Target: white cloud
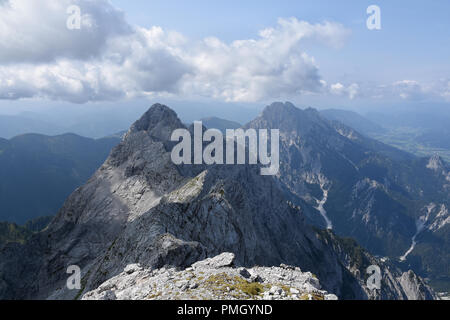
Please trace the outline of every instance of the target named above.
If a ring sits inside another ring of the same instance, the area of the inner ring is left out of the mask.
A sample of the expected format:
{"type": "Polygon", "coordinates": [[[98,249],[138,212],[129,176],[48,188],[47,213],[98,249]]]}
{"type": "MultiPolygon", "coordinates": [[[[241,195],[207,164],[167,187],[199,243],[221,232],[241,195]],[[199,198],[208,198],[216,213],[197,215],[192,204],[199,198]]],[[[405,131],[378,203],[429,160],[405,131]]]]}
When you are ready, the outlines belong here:
{"type": "Polygon", "coordinates": [[[441,79],[432,83],[404,80],[383,84],[352,82],[328,84],[321,76],[318,65],[312,56],[307,54],[305,45],[313,41],[335,48],[342,47],[350,31],[340,24],[329,22],[313,24],[293,18],[279,19],[276,26],[261,30],[257,37],[227,43],[213,36],[199,41],[189,41],[182,34],[157,27],[143,28],[129,25],[121,11],[112,6],[109,0],[0,0],[0,99],[43,98],[81,103],[103,100],[115,100],[127,97],[165,95],[176,95],[181,97],[198,96],[210,97],[227,101],[251,102],[275,99],[281,99],[310,94],[322,94],[352,99],[360,98],[413,100],[440,99],[450,101],[450,79],[441,79]],[[80,6],[82,17],[81,30],[70,30],[66,27],[67,9],[72,4],[80,6]]]}
{"type": "Polygon", "coordinates": [[[359,85],[355,83],[354,83],[350,85],[347,90],[348,90],[349,97],[350,99],[354,99],[359,93],[359,85]]]}
{"type": "MultiPolygon", "coordinates": [[[[139,95],[169,94],[206,96],[228,101],[258,101],[322,91],[325,82],[320,76],[318,67],[314,59],[305,52],[303,45],[305,38],[334,47],[340,47],[350,32],[340,24],[328,22],[320,24],[312,24],[292,18],[279,20],[277,26],[262,30],[255,39],[238,40],[228,44],[214,37],[208,38],[200,42],[191,42],[178,33],[165,31],[158,27],[147,29],[130,26],[125,20],[122,12],[113,7],[107,0],[32,0],[9,0],[6,4],[0,5],[0,99],[15,99],[31,97],[40,97],[81,103],[98,100],[110,100],[139,95]],[[79,5],[82,13],[82,25],[80,30],[66,29],[67,7],[73,4],[79,5]]],[[[353,97],[356,89],[347,88],[348,94],[353,97]]]]}
{"type": "Polygon", "coordinates": [[[216,38],[205,39],[187,59],[196,72],[191,75],[183,90],[197,92],[204,95],[223,99],[227,101],[255,101],[283,96],[298,95],[307,92],[318,92],[323,87],[318,68],[313,57],[307,56],[302,47],[302,41],[307,38],[327,43],[332,46],[337,46],[343,42],[348,33],[344,27],[338,24],[328,23],[312,25],[306,22],[293,18],[289,19],[280,19],[276,27],[263,30],[257,39],[240,40],[227,44],[216,38]]]}
{"type": "Polygon", "coordinates": [[[329,86],[328,92],[334,96],[345,96],[351,100],[357,98],[377,100],[386,100],[393,101],[397,100],[408,101],[438,101],[442,100],[446,101],[450,101],[450,79],[441,79],[437,81],[430,81],[428,82],[406,79],[389,83],[384,84],[364,83],[353,83],[347,86],[339,82],[336,83],[329,86]]]}
{"type": "Polygon", "coordinates": [[[441,99],[446,99],[446,92],[448,89],[448,80],[442,79],[438,81],[434,81],[428,82],[406,79],[404,80],[396,81],[396,82],[379,87],[378,91],[381,97],[388,98],[399,98],[403,100],[414,101],[421,101],[441,99]]]}
{"type": "Polygon", "coordinates": [[[357,83],[353,83],[347,87],[346,87],[342,84],[338,82],[338,83],[333,84],[330,86],[330,90],[329,90],[331,94],[342,96],[343,95],[347,95],[349,99],[353,100],[359,93],[359,86],[357,83]]]}
{"type": "Polygon", "coordinates": [[[149,92],[177,92],[179,82],[189,71],[189,67],[175,54],[178,49],[176,45],[182,41],[177,35],[170,33],[164,33],[159,27],[148,30],[138,29],[131,35],[117,37],[109,40],[107,51],[97,58],[84,61],[60,58],[56,62],[44,64],[35,64],[25,63],[0,67],[0,99],[15,99],[31,97],[40,97],[79,103],[103,100],[114,100],[124,97],[143,95],[149,92]]]}
{"type": "Polygon", "coordinates": [[[132,28],[126,23],[122,12],[112,7],[107,0],[32,0],[9,0],[0,5],[0,64],[17,63],[31,63],[50,62],[60,58],[83,59],[97,56],[104,50],[108,40],[115,35],[127,34],[132,32],[132,28]],[[69,30],[66,25],[68,17],[67,10],[72,4],[81,7],[81,30],[69,30]]]}
{"type": "Polygon", "coordinates": [[[392,94],[401,98],[405,100],[422,100],[425,95],[425,91],[421,84],[417,81],[413,80],[402,80],[400,81],[394,82],[390,88],[392,90],[392,94]]]}
{"type": "Polygon", "coordinates": [[[443,78],[445,79],[439,79],[435,85],[436,90],[436,94],[440,95],[443,99],[450,102],[450,79],[446,78],[448,79],[443,78]]]}
{"type": "Polygon", "coordinates": [[[340,83],[335,83],[337,84],[332,84],[330,88],[331,93],[338,95],[340,95],[344,93],[345,91],[345,86],[340,83]]]}

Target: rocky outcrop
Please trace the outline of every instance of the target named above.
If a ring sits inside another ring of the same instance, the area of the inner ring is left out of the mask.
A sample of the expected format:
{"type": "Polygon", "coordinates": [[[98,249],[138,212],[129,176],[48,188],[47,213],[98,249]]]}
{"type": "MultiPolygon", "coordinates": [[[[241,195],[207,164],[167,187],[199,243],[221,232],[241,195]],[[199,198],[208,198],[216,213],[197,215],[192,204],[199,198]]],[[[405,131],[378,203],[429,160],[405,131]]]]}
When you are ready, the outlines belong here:
{"type": "Polygon", "coordinates": [[[282,265],[278,267],[268,267],[240,268],[232,267],[235,255],[231,253],[224,253],[213,258],[198,262],[184,270],[178,270],[174,268],[164,268],[151,270],[143,268],[139,265],[128,265],[122,273],[108,280],[96,289],[83,295],[82,300],[219,300],[338,300],[336,296],[321,289],[320,281],[311,272],[303,272],[297,267],[282,265]]]}
{"type": "Polygon", "coordinates": [[[410,271],[404,273],[399,280],[400,283],[403,288],[408,300],[424,300],[429,299],[434,296],[434,293],[429,290],[429,289],[422,279],[419,278],[414,272],[410,270],[410,271]]]}

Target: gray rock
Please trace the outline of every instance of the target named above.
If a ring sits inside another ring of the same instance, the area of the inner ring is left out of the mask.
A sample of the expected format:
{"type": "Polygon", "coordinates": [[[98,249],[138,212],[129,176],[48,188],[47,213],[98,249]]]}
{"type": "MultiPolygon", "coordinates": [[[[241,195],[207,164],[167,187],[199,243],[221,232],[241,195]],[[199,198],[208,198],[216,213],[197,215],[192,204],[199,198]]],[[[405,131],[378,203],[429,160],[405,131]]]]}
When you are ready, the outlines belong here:
{"type": "Polygon", "coordinates": [[[434,294],[427,286],[414,272],[410,270],[410,271],[403,273],[399,280],[400,283],[406,295],[408,300],[429,300],[434,298],[434,294]]]}
{"type": "Polygon", "coordinates": [[[116,300],[117,298],[114,292],[110,290],[106,291],[105,291],[100,294],[99,295],[97,300],[116,300]]]}
{"type": "Polygon", "coordinates": [[[215,299],[240,300],[244,299],[255,300],[295,300],[306,296],[318,299],[325,299],[325,295],[333,296],[325,291],[321,292],[316,290],[306,291],[302,289],[303,284],[308,283],[311,277],[310,273],[305,273],[292,269],[290,279],[274,283],[270,281],[277,279],[278,275],[283,269],[270,267],[257,267],[248,269],[247,273],[260,273],[266,280],[260,284],[261,291],[256,293],[247,291],[237,284],[244,282],[251,283],[241,275],[243,268],[239,268],[223,266],[219,268],[209,262],[222,260],[224,256],[231,256],[223,254],[215,258],[199,262],[200,268],[187,268],[183,270],[175,270],[169,271],[171,275],[170,279],[167,278],[167,269],[151,271],[144,269],[139,272],[135,272],[131,274],[124,272],[110,279],[96,289],[85,294],[82,299],[87,300],[113,299],[126,300],[149,299],[162,299],[166,300],[179,299],[215,299]],[[287,293],[280,286],[289,288],[287,293]]]}
{"type": "Polygon", "coordinates": [[[249,271],[245,268],[239,268],[239,274],[243,277],[247,279],[250,279],[252,276],[249,271]]]}
{"type": "Polygon", "coordinates": [[[290,293],[298,295],[300,292],[300,291],[294,288],[291,288],[290,291],[290,293]]]}
{"type": "Polygon", "coordinates": [[[269,293],[273,295],[280,295],[283,291],[282,289],[277,286],[273,286],[270,290],[269,293]]]}
{"type": "Polygon", "coordinates": [[[220,255],[213,258],[206,259],[206,260],[195,263],[191,267],[195,269],[204,268],[213,268],[218,269],[220,268],[232,266],[235,258],[235,255],[232,253],[224,253],[220,255]]]}
{"type": "Polygon", "coordinates": [[[325,300],[338,300],[338,297],[336,295],[332,294],[326,294],[324,297],[325,300]]]}
{"type": "Polygon", "coordinates": [[[128,274],[131,274],[138,271],[142,270],[141,266],[138,264],[130,264],[125,267],[124,272],[128,274]]]}

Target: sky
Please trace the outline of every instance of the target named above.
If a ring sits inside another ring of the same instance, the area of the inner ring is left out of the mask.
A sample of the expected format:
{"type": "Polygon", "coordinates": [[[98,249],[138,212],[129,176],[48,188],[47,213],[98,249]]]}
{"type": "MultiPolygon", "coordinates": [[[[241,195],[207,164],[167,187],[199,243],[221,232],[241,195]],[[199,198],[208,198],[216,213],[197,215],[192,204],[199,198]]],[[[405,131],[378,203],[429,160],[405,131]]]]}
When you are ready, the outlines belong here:
{"type": "Polygon", "coordinates": [[[450,18],[450,2],[446,0],[423,1],[351,0],[344,1],[264,0],[227,1],[125,0],[0,0],[0,112],[52,105],[93,106],[107,104],[124,106],[156,102],[215,104],[221,108],[264,105],[275,100],[288,100],[300,105],[322,108],[336,107],[347,108],[412,103],[450,103],[450,18]],[[369,16],[366,11],[370,5],[378,5],[381,13],[381,30],[368,30],[366,22],[369,16]],[[79,28],[69,28],[76,20],[76,12],[67,9],[74,5],[80,10],[79,28]]]}

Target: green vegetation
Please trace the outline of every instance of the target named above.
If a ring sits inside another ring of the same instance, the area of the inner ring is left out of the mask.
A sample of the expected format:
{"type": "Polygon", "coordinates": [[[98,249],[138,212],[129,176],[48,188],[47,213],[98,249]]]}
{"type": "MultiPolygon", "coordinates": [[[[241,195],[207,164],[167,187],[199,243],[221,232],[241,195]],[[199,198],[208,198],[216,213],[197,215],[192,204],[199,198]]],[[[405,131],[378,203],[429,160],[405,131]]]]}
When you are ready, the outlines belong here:
{"type": "Polygon", "coordinates": [[[18,243],[23,244],[31,237],[33,233],[29,230],[23,227],[17,225],[13,223],[0,222],[0,245],[11,243],[18,243]]]}
{"type": "Polygon", "coordinates": [[[91,271],[89,270],[85,276],[81,279],[81,288],[78,292],[76,296],[75,295],[74,300],[79,300],[82,296],[83,293],[86,288],[88,278],[90,275],[91,271]]]}
{"type": "Polygon", "coordinates": [[[350,238],[345,238],[337,236],[330,231],[326,230],[315,229],[319,234],[322,239],[329,243],[337,243],[339,247],[339,251],[348,256],[350,260],[351,266],[361,271],[370,264],[368,261],[365,254],[365,249],[360,246],[354,239],[350,238]]]}
{"type": "Polygon", "coordinates": [[[206,284],[208,288],[214,291],[220,295],[228,291],[237,298],[245,299],[254,297],[263,293],[266,287],[261,284],[256,282],[252,283],[245,280],[237,276],[230,276],[224,273],[220,273],[222,274],[212,275],[206,280],[206,284]]]}
{"type": "Polygon", "coordinates": [[[310,295],[312,300],[324,300],[324,296],[317,294],[314,293],[310,294],[305,294],[300,297],[300,300],[310,300],[310,295]]]}
{"type": "Polygon", "coordinates": [[[153,300],[161,296],[162,294],[162,292],[158,292],[150,294],[144,299],[150,300],[153,300]]]}
{"type": "Polygon", "coordinates": [[[53,218],[53,216],[46,216],[44,217],[40,217],[27,221],[24,225],[25,228],[33,232],[39,232],[43,230],[49,225],[53,218]]]}
{"type": "Polygon", "coordinates": [[[359,246],[355,240],[350,238],[339,238],[339,243],[342,247],[343,251],[349,255],[353,264],[353,266],[360,270],[364,267],[364,263],[365,257],[363,248],[359,246]]]}
{"type": "Polygon", "coordinates": [[[0,246],[9,243],[16,243],[23,244],[27,242],[31,237],[35,233],[39,232],[47,227],[52,218],[53,217],[42,217],[29,221],[22,226],[20,226],[14,223],[4,222],[0,222],[0,246]]]}

